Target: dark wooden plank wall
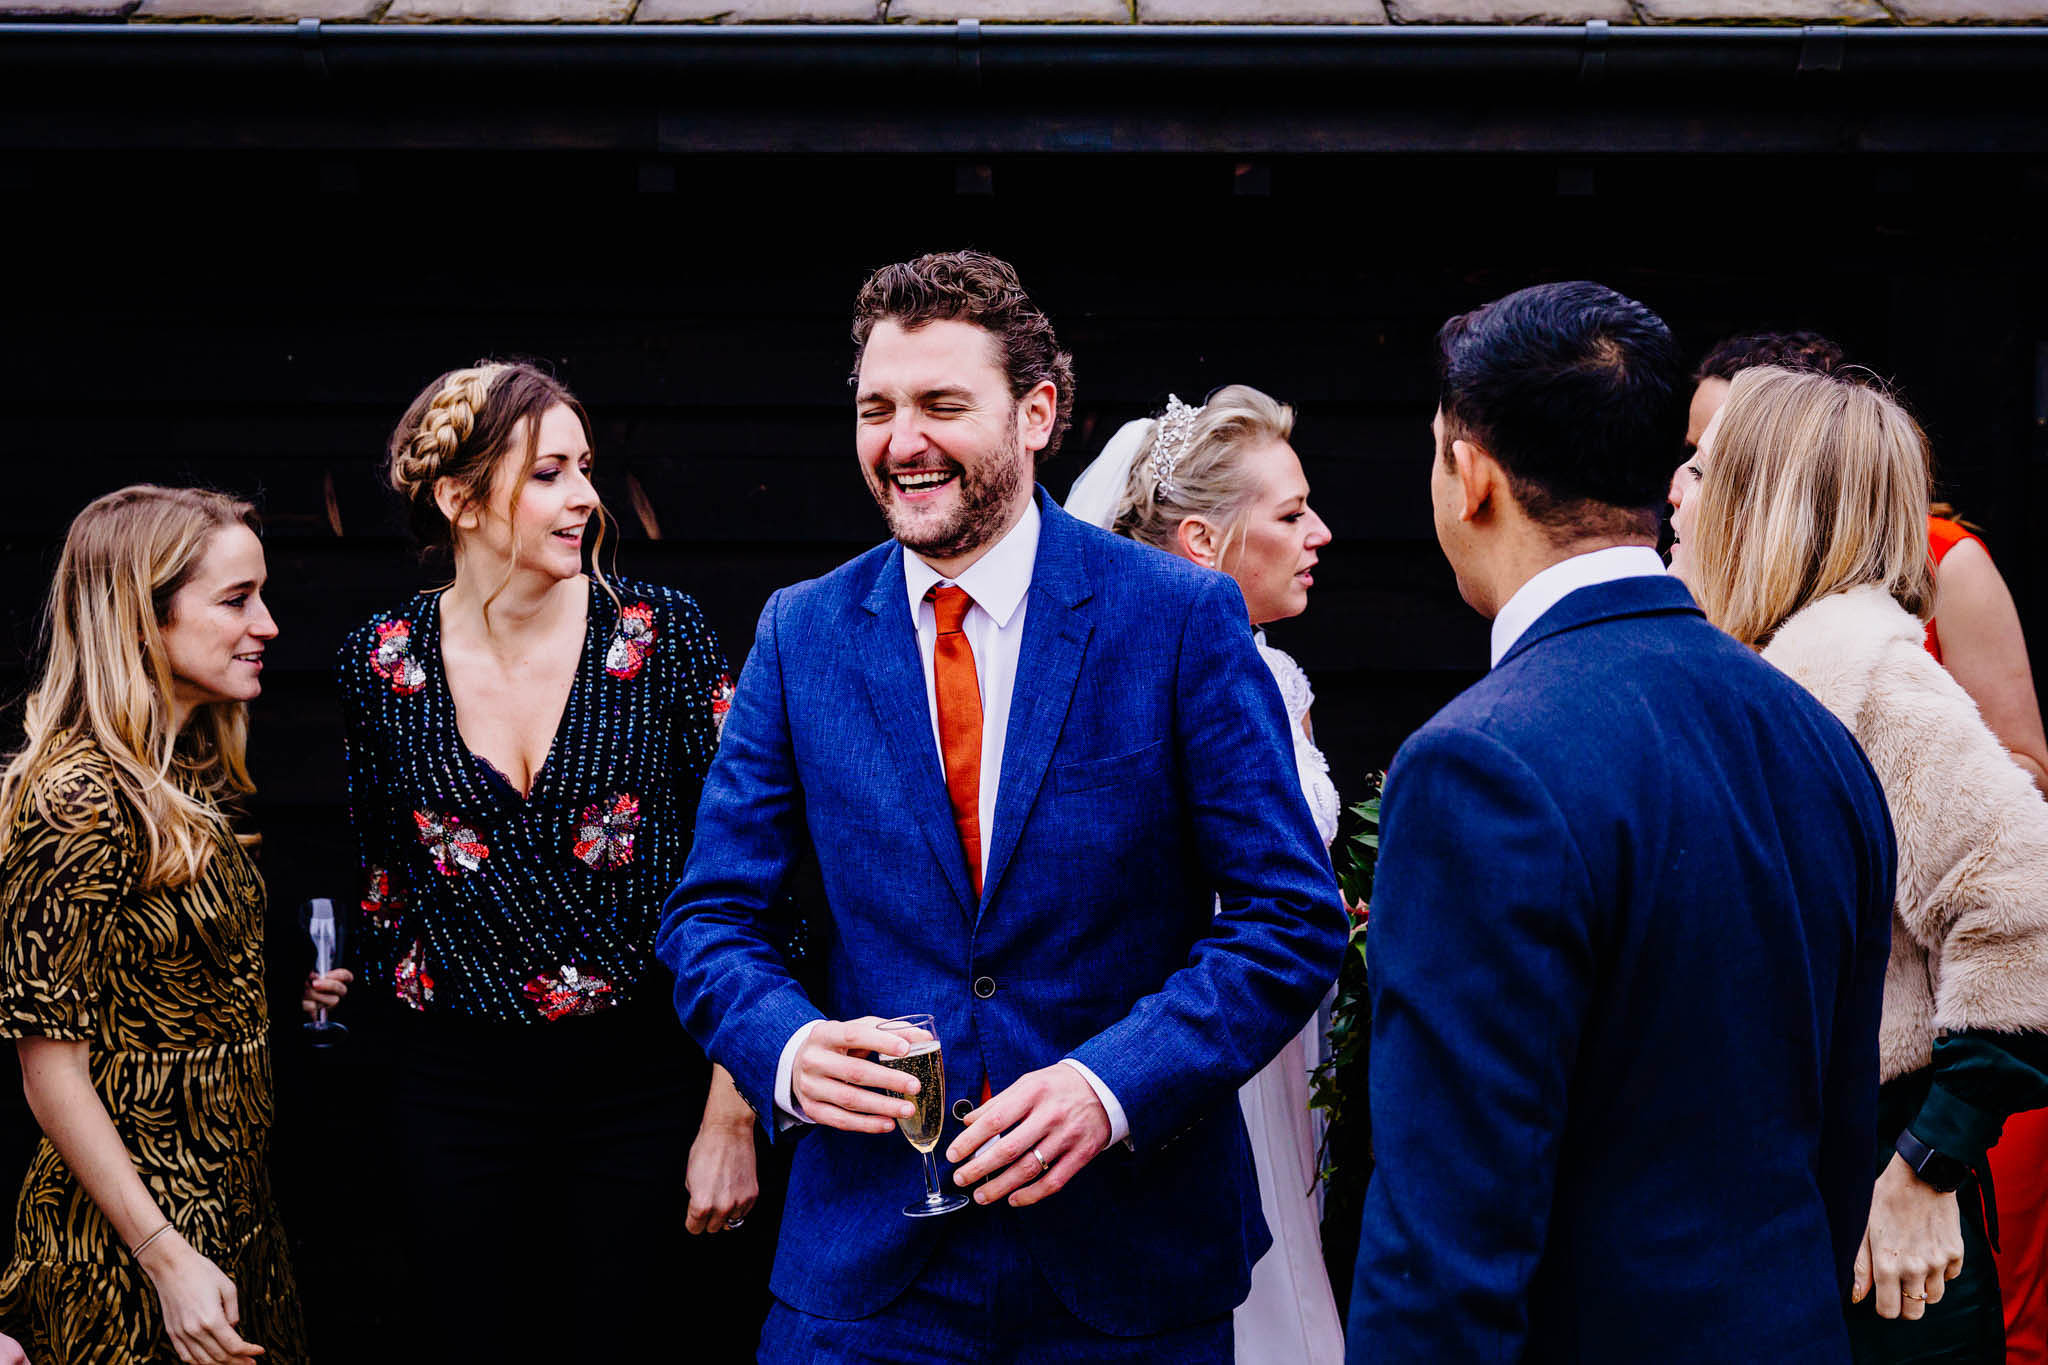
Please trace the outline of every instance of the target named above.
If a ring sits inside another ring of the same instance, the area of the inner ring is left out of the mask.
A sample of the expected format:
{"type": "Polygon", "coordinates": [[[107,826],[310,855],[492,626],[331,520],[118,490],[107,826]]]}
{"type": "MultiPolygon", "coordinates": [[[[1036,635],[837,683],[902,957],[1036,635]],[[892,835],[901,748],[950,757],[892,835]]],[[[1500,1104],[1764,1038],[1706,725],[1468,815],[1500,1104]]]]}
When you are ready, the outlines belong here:
{"type": "Polygon", "coordinates": [[[1042,477],[1058,493],[1122,420],[1230,380],[1259,384],[1302,408],[1298,444],[1335,535],[1309,616],[1274,630],[1319,680],[1321,730],[1342,774],[1383,762],[1411,725],[1483,663],[1483,628],[1458,607],[1431,540],[1425,492],[1431,332],[1446,314],[1530,280],[1589,273],[1661,308],[1694,350],[1738,326],[1792,322],[1823,327],[1903,385],[1936,434],[1950,490],[1986,526],[2031,615],[2035,607],[2031,391],[2043,272],[2012,218],[1973,215],[1969,202],[2038,189],[2038,165],[1901,166],[1753,161],[1553,167],[1509,160],[1278,162],[1266,196],[1237,196],[1229,163],[1141,158],[994,165],[991,196],[958,195],[952,164],[715,163],[668,195],[596,195],[588,160],[498,158],[447,205],[433,205],[444,159],[396,157],[358,167],[362,195],[271,199],[290,163],[199,162],[182,191],[160,165],[153,195],[97,207],[144,212],[132,251],[55,269],[76,199],[38,226],[52,269],[21,280],[8,338],[0,437],[21,474],[6,552],[24,589],[9,600],[14,666],[26,644],[47,558],[72,509],[128,479],[199,480],[259,497],[267,515],[281,625],[256,742],[270,810],[318,824],[335,818],[337,786],[326,661],[345,626],[419,580],[374,469],[387,427],[422,380],[483,354],[531,354],[556,365],[596,414],[602,483],[623,526],[622,571],[677,581],[698,594],[736,657],[768,589],[835,563],[881,534],[848,456],[845,307],[866,266],[930,246],[972,241],[1015,256],[1079,360],[1077,425],[1042,477]],[[663,539],[654,544],[631,512],[628,476],[643,489],[663,539]]]}
{"type": "MultiPolygon", "coordinates": [[[[1660,308],[1694,353],[1727,331],[1767,324],[1821,327],[1901,383],[1936,435],[1949,491],[1986,529],[2040,645],[2048,603],[2041,562],[2038,360],[2048,276],[2032,238],[2047,181],[2041,157],[1748,157],[1564,160],[1541,157],[1323,157],[1241,164],[1203,157],[1018,159],[973,166],[942,159],[645,159],[596,153],[511,155],[11,154],[6,170],[18,191],[0,417],[10,510],[0,548],[11,582],[0,684],[17,693],[54,550],[70,515],[90,496],[132,480],[200,481],[258,497],[268,518],[273,608],[282,626],[253,733],[268,869],[282,924],[303,897],[350,890],[330,657],[345,628],[423,581],[374,473],[385,432],[420,383],[485,354],[531,354],[554,364],[595,413],[601,487],[624,528],[619,570],[692,590],[738,664],[768,591],[842,561],[883,534],[851,461],[846,308],[867,267],[927,249],[974,243],[1013,257],[1078,358],[1077,425],[1043,479],[1059,495],[1121,421],[1230,381],[1251,382],[1300,405],[1297,445],[1334,534],[1307,617],[1273,629],[1316,681],[1318,732],[1346,789],[1485,665],[1485,625],[1461,606],[1432,539],[1426,492],[1433,331],[1445,316],[1530,281],[1592,275],[1660,308]],[[628,478],[643,489],[661,539],[632,515],[628,478]],[[81,254],[111,226],[119,248],[81,254]]],[[[342,1359],[376,1319],[377,1220],[356,1218],[301,1240],[342,1359]]],[[[278,1162],[287,1187],[316,1192],[330,1179],[336,1129],[289,1107],[278,1162]]],[[[341,1124],[350,1151],[367,1141],[353,1117],[341,1124]]]]}

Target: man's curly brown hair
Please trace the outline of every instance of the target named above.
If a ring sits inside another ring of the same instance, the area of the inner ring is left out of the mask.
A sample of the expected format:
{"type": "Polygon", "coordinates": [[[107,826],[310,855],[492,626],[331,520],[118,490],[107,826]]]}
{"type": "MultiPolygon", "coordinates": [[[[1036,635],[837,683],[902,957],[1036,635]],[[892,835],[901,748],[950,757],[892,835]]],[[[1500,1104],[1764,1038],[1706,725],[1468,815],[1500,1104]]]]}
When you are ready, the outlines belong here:
{"type": "Polygon", "coordinates": [[[1014,402],[1040,383],[1049,381],[1055,388],[1055,418],[1047,444],[1036,455],[1040,464],[1055,455],[1071,422],[1074,390],[1072,356],[1059,347],[1051,322],[1025,292],[1012,265],[990,254],[970,250],[929,254],[878,269],[865,282],[856,298],[852,333],[856,348],[852,378],[857,382],[861,356],[876,324],[886,319],[911,332],[939,319],[968,322],[987,331],[997,344],[997,361],[1006,376],[1014,402]]]}

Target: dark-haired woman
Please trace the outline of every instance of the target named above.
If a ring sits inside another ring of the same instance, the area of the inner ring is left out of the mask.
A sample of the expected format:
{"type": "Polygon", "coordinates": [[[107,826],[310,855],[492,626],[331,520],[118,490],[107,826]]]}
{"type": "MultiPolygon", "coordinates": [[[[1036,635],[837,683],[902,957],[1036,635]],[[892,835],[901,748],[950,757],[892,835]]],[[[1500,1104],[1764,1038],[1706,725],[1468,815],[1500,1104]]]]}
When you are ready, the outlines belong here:
{"type": "Polygon", "coordinates": [[[714,1283],[688,1235],[739,1229],[757,1196],[752,1112],[679,1029],[652,946],[661,904],[684,866],[697,796],[730,691],[720,650],[691,599],[678,591],[603,577],[585,547],[606,523],[590,479],[591,432],[583,409],[555,379],[527,365],[488,364],[444,374],[416,398],[390,440],[387,471],[424,543],[453,554],[454,581],[379,614],[351,635],[340,654],[352,806],[364,862],[365,977],[402,1005],[398,1111],[407,1189],[394,1219],[411,1248],[420,1344],[430,1359],[629,1359],[670,1325],[677,1288],[714,1283]]]}

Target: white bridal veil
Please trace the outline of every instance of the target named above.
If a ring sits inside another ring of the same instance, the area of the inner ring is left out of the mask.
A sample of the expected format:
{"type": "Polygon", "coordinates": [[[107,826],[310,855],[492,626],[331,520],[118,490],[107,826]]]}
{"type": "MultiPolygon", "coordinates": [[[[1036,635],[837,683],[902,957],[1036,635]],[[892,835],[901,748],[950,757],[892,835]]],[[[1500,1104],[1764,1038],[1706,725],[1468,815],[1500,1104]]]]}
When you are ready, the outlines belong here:
{"type": "Polygon", "coordinates": [[[1132,465],[1156,424],[1152,417],[1126,422],[1115,434],[1099,456],[1082,472],[1071,487],[1063,506],[1069,514],[1105,529],[1111,528],[1119,500],[1127,484],[1132,465]]]}

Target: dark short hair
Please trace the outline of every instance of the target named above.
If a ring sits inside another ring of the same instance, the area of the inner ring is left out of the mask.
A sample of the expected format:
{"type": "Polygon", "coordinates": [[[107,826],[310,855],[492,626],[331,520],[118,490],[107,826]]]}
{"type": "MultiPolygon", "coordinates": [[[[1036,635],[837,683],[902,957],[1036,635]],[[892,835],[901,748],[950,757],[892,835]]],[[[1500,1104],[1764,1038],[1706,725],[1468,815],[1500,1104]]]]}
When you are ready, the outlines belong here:
{"type": "Polygon", "coordinates": [[[1484,447],[1505,469],[1514,495],[1531,518],[1560,537],[1615,532],[1653,534],[1672,471],[1683,459],[1687,414],[1680,352],[1666,324],[1647,307],[1595,282],[1577,281],[1526,288],[1448,321],[1439,332],[1440,404],[1449,437],[1469,439],[1484,447]]]}
{"type": "Polygon", "coordinates": [[[1071,422],[1074,393],[1072,356],[1059,347],[1050,319],[1027,296],[1013,266],[995,256],[972,250],[925,255],[876,270],[856,296],[852,334],[856,346],[854,369],[856,381],[862,354],[876,324],[886,319],[912,331],[937,320],[965,321],[988,331],[996,343],[998,364],[1005,373],[1013,400],[1019,400],[1042,381],[1054,384],[1057,406],[1050,437],[1036,457],[1040,463],[1054,456],[1071,422]]]}
{"type": "Polygon", "coordinates": [[[1691,378],[1695,384],[1712,377],[1731,381],[1742,370],[1764,366],[1833,375],[1847,367],[1849,362],[1841,346],[1813,331],[1797,330],[1780,332],[1766,331],[1728,337],[1709,349],[1691,378]]]}

